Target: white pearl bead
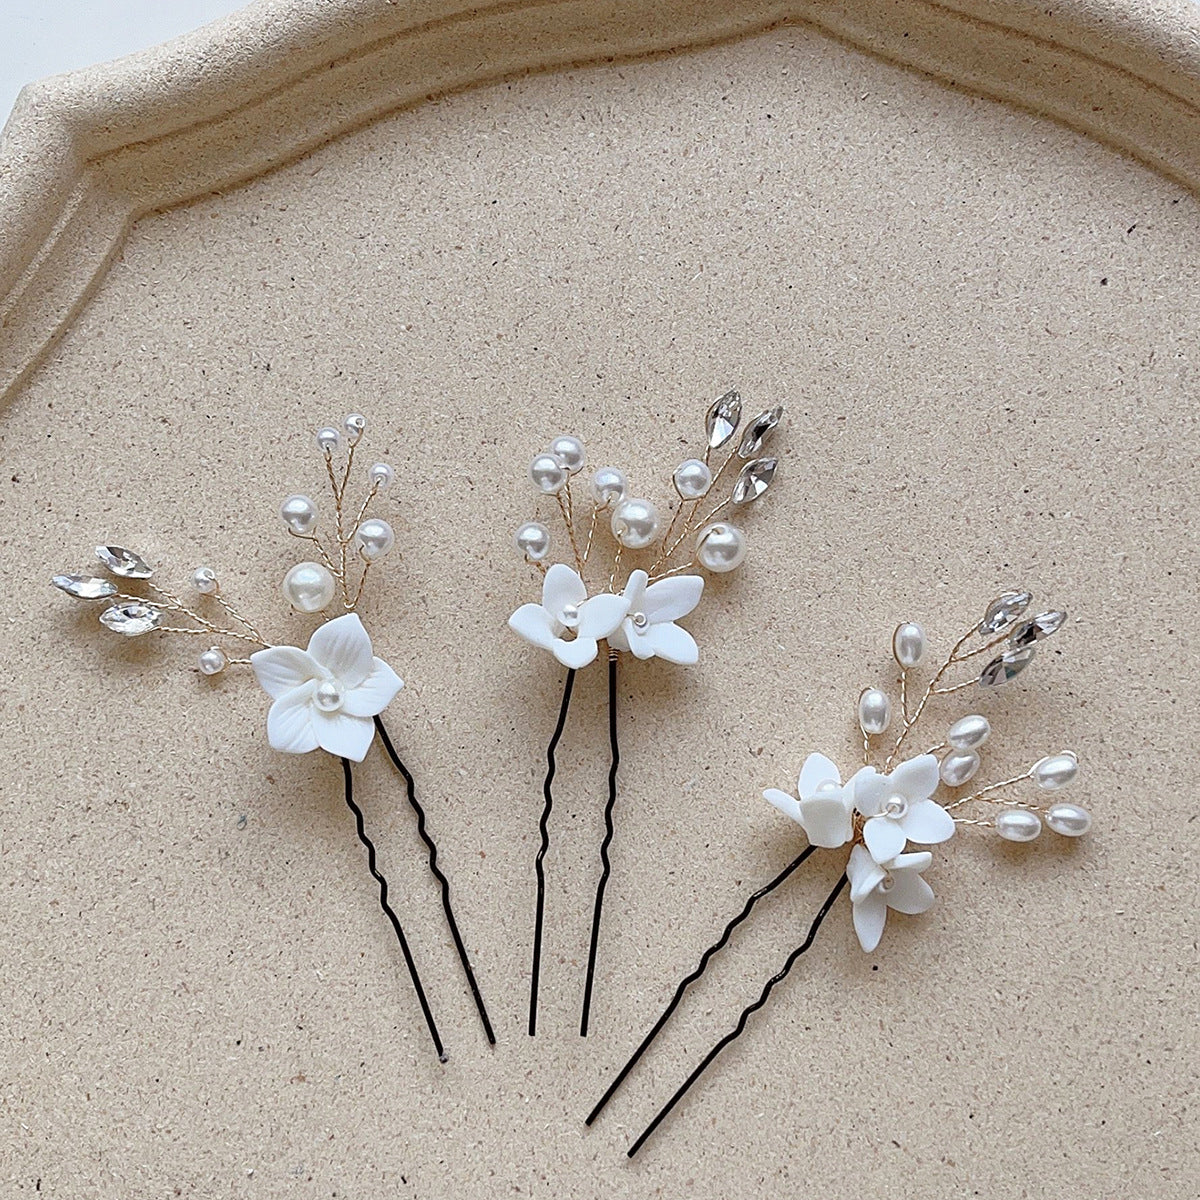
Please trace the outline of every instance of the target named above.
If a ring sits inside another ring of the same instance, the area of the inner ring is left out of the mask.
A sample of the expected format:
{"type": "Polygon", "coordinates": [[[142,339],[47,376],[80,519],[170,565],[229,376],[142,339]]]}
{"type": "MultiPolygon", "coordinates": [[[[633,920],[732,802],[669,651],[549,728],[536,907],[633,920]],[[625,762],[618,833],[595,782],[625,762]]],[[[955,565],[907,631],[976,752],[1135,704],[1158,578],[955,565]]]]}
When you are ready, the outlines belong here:
{"type": "Polygon", "coordinates": [[[907,799],[900,795],[894,795],[886,799],[882,807],[882,815],[898,821],[907,815],[909,808],[907,799]]]}
{"type": "Polygon", "coordinates": [[[546,526],[537,522],[528,522],[518,527],[514,538],[518,551],[534,562],[543,560],[549,553],[551,546],[550,533],[546,526]]]}
{"type": "Polygon", "coordinates": [[[198,664],[200,671],[206,675],[216,675],[225,669],[228,664],[227,656],[220,648],[214,646],[202,652],[198,658],[198,664]]]}
{"type": "Polygon", "coordinates": [[[318,514],[314,501],[306,495],[291,495],[281,504],[280,515],[289,530],[297,536],[309,536],[317,524],[318,514]]]}
{"type": "Polygon", "coordinates": [[[382,491],[388,489],[394,481],[395,475],[394,468],[388,463],[377,463],[371,466],[366,474],[370,486],[382,491]]]}
{"type": "Polygon", "coordinates": [[[701,460],[692,458],[680,463],[673,474],[673,482],[678,495],[685,500],[693,500],[701,498],[707,493],[712,483],[712,473],[708,465],[701,460]]]}
{"type": "Polygon", "coordinates": [[[303,613],[315,613],[323,610],[332,602],[335,592],[335,581],[333,575],[324,565],[314,562],[302,562],[292,567],[284,577],[282,587],[285,598],[292,607],[303,613]]]}
{"type": "Polygon", "coordinates": [[[341,708],[345,699],[345,690],[336,680],[325,680],[320,683],[313,694],[313,701],[317,708],[324,712],[333,712],[341,708]]]}
{"type": "Polygon", "coordinates": [[[1063,836],[1076,837],[1086,834],[1091,829],[1092,819],[1090,813],[1079,805],[1061,802],[1053,805],[1046,811],[1045,822],[1053,831],[1063,836]]]}
{"type": "Polygon", "coordinates": [[[315,436],[316,445],[323,454],[330,454],[340,447],[342,438],[341,432],[333,427],[325,427],[318,430],[315,436]]]}
{"type": "Polygon", "coordinates": [[[346,416],[343,422],[343,427],[350,445],[355,445],[360,439],[365,431],[366,419],[362,414],[353,413],[346,416]]]}
{"type": "Polygon", "coordinates": [[[973,750],[961,751],[955,750],[945,756],[940,765],[940,777],[947,786],[958,788],[968,781],[978,772],[981,762],[979,754],[973,750]]]}
{"type": "Polygon", "coordinates": [[[864,734],[875,735],[883,733],[889,727],[891,716],[891,702],[886,693],[876,688],[865,688],[860,695],[857,708],[860,727],[864,734]]]}
{"type": "Polygon", "coordinates": [[[562,435],[555,438],[549,446],[549,453],[556,458],[567,472],[572,475],[576,474],[583,468],[586,458],[584,444],[579,438],[572,435],[562,435]]]}
{"type": "Polygon", "coordinates": [[[624,499],[627,491],[627,480],[625,475],[620,469],[613,467],[602,467],[594,472],[590,485],[591,495],[596,504],[603,508],[613,505],[624,499]]]}
{"type": "Polygon", "coordinates": [[[630,549],[642,549],[650,545],[659,532],[659,517],[653,504],[645,499],[628,498],[619,502],[613,510],[611,526],[614,537],[624,546],[630,549]]]}
{"type": "Polygon", "coordinates": [[[393,530],[389,523],[379,518],[370,518],[358,526],[354,536],[354,542],[360,556],[369,563],[383,558],[392,548],[395,540],[393,530]]]}
{"type": "Polygon", "coordinates": [[[1069,785],[1078,775],[1078,763],[1075,755],[1069,751],[1059,754],[1045,757],[1034,764],[1031,774],[1038,787],[1047,790],[1056,790],[1069,785]]]}
{"type": "Polygon", "coordinates": [[[972,714],[963,717],[950,726],[947,736],[947,743],[956,750],[976,750],[987,741],[991,731],[990,722],[982,715],[972,714]]]}
{"type": "Polygon", "coordinates": [[[907,669],[917,666],[923,658],[926,647],[926,638],[922,627],[917,623],[902,623],[896,628],[893,638],[893,654],[898,664],[903,668],[907,669]]]}
{"type": "Polygon", "coordinates": [[[698,533],[696,543],[696,556],[701,565],[715,573],[724,573],[734,570],[744,561],[746,553],[746,540],[740,529],[726,522],[717,522],[707,526],[698,533]]]}
{"type": "Polygon", "coordinates": [[[529,466],[529,476],[535,487],[544,494],[550,495],[557,494],[565,484],[567,479],[566,470],[556,457],[549,453],[543,453],[534,457],[529,466]]]}
{"type": "Polygon", "coordinates": [[[1037,814],[1028,810],[1017,808],[1010,808],[1000,813],[995,819],[995,827],[998,834],[1004,839],[1015,842],[1029,842],[1035,840],[1042,832],[1042,822],[1037,814]]]}
{"type": "Polygon", "coordinates": [[[214,571],[208,567],[199,567],[192,573],[192,584],[196,591],[205,595],[211,595],[219,592],[219,582],[214,571]]]}

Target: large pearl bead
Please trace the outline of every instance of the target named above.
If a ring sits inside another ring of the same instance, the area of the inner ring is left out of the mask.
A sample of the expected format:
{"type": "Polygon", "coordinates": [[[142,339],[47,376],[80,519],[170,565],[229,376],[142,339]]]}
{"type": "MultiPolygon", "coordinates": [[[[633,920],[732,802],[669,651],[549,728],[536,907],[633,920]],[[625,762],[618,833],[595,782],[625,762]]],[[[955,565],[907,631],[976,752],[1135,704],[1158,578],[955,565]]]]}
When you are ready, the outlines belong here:
{"type": "Polygon", "coordinates": [[[536,562],[543,560],[549,553],[551,546],[550,533],[546,526],[537,522],[527,522],[517,529],[514,540],[518,550],[530,560],[536,562]]]}
{"type": "Polygon", "coordinates": [[[650,545],[659,532],[659,517],[653,504],[645,499],[628,498],[619,502],[614,509],[611,520],[611,527],[614,537],[624,546],[630,549],[642,549],[650,545]]]}
{"type": "Polygon", "coordinates": [[[1013,842],[1029,842],[1034,840],[1041,834],[1042,822],[1037,814],[1028,810],[1017,808],[1009,808],[997,815],[994,822],[996,830],[1000,837],[1013,842]]]}
{"type": "Polygon", "coordinates": [[[314,501],[306,495],[290,495],[281,505],[280,516],[291,533],[298,536],[309,536],[317,525],[318,513],[314,501]]]}
{"type": "Polygon", "coordinates": [[[394,468],[388,463],[376,463],[369,468],[367,475],[368,482],[371,487],[382,491],[390,487],[394,481],[395,475],[394,468]]]}
{"type": "Polygon", "coordinates": [[[957,788],[969,781],[978,772],[981,762],[979,754],[975,750],[959,751],[955,750],[946,755],[940,765],[940,777],[947,786],[957,788]]]}
{"type": "Polygon", "coordinates": [[[986,742],[991,732],[990,722],[982,715],[973,714],[962,717],[952,724],[947,735],[947,743],[956,750],[976,750],[986,742]]]}
{"type": "Polygon", "coordinates": [[[292,607],[303,613],[316,613],[326,608],[333,601],[336,585],[333,575],[324,565],[314,562],[302,562],[292,567],[284,577],[282,588],[285,598],[292,607]]]}
{"type": "Polygon", "coordinates": [[[192,575],[192,584],[196,591],[205,595],[216,594],[219,590],[219,582],[214,571],[208,567],[197,567],[192,575]]]}
{"type": "Polygon", "coordinates": [[[356,413],[351,413],[344,418],[343,425],[349,445],[355,445],[361,438],[365,430],[366,420],[363,415],[356,413]]]}
{"type": "Polygon", "coordinates": [[[862,732],[867,735],[877,735],[883,733],[889,727],[891,716],[891,702],[886,693],[876,688],[865,688],[860,695],[857,707],[858,719],[862,732]]]}
{"type": "Polygon", "coordinates": [[[345,689],[336,680],[328,679],[320,683],[313,694],[313,702],[320,711],[327,712],[333,712],[338,710],[343,706],[345,699],[345,689]]]}
{"type": "Polygon", "coordinates": [[[341,432],[333,427],[325,427],[318,430],[315,436],[315,441],[318,448],[322,453],[327,455],[331,454],[340,447],[342,438],[341,432]]]}
{"type": "Polygon", "coordinates": [[[557,494],[565,484],[567,479],[567,472],[557,457],[549,453],[543,453],[534,457],[529,466],[529,476],[535,487],[544,494],[551,495],[557,494]]]}
{"type": "Polygon", "coordinates": [[[673,481],[676,491],[683,500],[694,500],[702,498],[710,489],[712,482],[712,473],[708,465],[701,460],[693,458],[684,461],[674,470],[673,481]]]}
{"type": "Polygon", "coordinates": [[[907,669],[917,666],[923,658],[926,647],[925,633],[919,624],[909,622],[901,624],[896,628],[893,638],[893,653],[897,662],[902,668],[907,669]]]}
{"type": "Polygon", "coordinates": [[[701,565],[715,573],[724,573],[734,570],[744,561],[746,554],[746,540],[740,529],[726,522],[717,522],[707,526],[698,533],[696,543],[696,556],[701,565]]]}
{"type": "Polygon", "coordinates": [[[1045,822],[1055,832],[1066,837],[1078,837],[1087,833],[1091,828],[1092,820],[1090,813],[1081,806],[1070,803],[1061,802],[1053,805],[1046,811],[1045,822]]]}
{"type": "Polygon", "coordinates": [[[226,654],[218,647],[214,646],[202,652],[198,658],[198,667],[202,673],[209,676],[218,674],[226,668],[228,661],[226,654]]]}
{"type": "Polygon", "coordinates": [[[383,558],[392,548],[395,540],[393,530],[388,522],[379,518],[371,518],[362,522],[355,531],[354,542],[360,556],[369,563],[383,558]]]}
{"type": "Polygon", "coordinates": [[[624,499],[627,491],[627,480],[625,475],[620,469],[613,467],[601,467],[594,472],[590,484],[591,497],[599,507],[604,508],[614,505],[624,499]]]}
{"type": "Polygon", "coordinates": [[[1068,752],[1044,757],[1033,766],[1031,774],[1038,787],[1047,790],[1057,790],[1070,784],[1078,775],[1078,764],[1075,754],[1068,752]]]}
{"type": "Polygon", "coordinates": [[[583,467],[586,460],[584,444],[578,437],[571,435],[560,435],[553,440],[549,447],[549,453],[556,458],[567,472],[572,475],[577,474],[583,467]]]}

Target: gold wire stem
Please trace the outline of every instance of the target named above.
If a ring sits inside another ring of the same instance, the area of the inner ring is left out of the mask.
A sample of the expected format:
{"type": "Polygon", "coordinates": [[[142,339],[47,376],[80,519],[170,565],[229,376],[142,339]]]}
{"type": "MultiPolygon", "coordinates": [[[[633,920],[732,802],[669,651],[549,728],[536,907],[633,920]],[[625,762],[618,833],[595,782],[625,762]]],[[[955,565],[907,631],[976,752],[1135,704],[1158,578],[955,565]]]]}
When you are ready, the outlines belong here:
{"type": "Polygon", "coordinates": [[[614,593],[616,578],[619,570],[624,549],[624,545],[619,542],[614,556],[613,565],[609,580],[609,591],[614,593]]]}
{"type": "Polygon", "coordinates": [[[361,598],[368,573],[372,564],[369,560],[364,560],[363,567],[359,580],[354,599],[352,603],[346,602],[345,605],[348,611],[353,611],[357,606],[361,598]]]}
{"type": "Polygon", "coordinates": [[[930,699],[935,693],[936,686],[944,674],[956,660],[957,653],[974,631],[969,629],[955,644],[947,658],[932,677],[912,716],[904,720],[904,727],[898,736],[885,764],[884,773],[889,773],[904,741],[921,717],[930,699]]]}
{"type": "Polygon", "coordinates": [[[943,741],[925,751],[926,756],[939,753],[947,748],[947,743],[943,741]]]}
{"type": "Polygon", "coordinates": [[[987,818],[965,818],[957,817],[953,819],[955,824],[962,825],[980,827],[994,827],[995,823],[993,819],[987,818]]]}
{"type": "Polygon", "coordinates": [[[653,583],[693,569],[697,566],[696,560],[694,557],[686,563],[668,570],[649,577],[648,583],[653,583]]]}
{"type": "Polygon", "coordinates": [[[318,536],[314,534],[297,534],[289,529],[289,535],[299,540],[306,540],[313,543],[326,567],[336,576],[338,575],[338,568],[332,560],[318,536]]]}
{"type": "MultiPolygon", "coordinates": [[[[961,662],[993,650],[1003,643],[1009,640],[1012,632],[1013,622],[1002,632],[996,635],[980,646],[957,656],[956,661],[961,662]]],[[[971,633],[976,632],[972,629],[971,633]]]]}
{"type": "Polygon", "coordinates": [[[863,735],[863,766],[870,766],[870,735],[864,732],[863,735]]]}
{"type": "MultiPolygon", "coordinates": [[[[355,519],[353,529],[356,530],[361,525],[370,505],[378,493],[379,487],[377,483],[372,485],[361,506],[355,519]]],[[[350,536],[353,537],[353,530],[350,536]]]]}
{"type": "Polygon", "coordinates": [[[903,723],[907,725],[909,721],[907,690],[908,668],[902,667],[899,680],[900,704],[903,723]]]}
{"type": "Polygon", "coordinates": [[[338,494],[340,499],[344,498],[354,460],[358,442],[361,438],[361,433],[358,439],[349,442],[349,446],[346,463],[343,473],[340,489],[338,494]]]}
{"type": "MultiPolygon", "coordinates": [[[[993,793],[1009,787],[1014,786],[1031,778],[1032,773],[1028,771],[1022,774],[987,786],[966,796],[957,798],[944,806],[949,811],[975,801],[986,800],[990,803],[1002,803],[1003,801],[987,799],[993,793]]],[[[1023,804],[1019,804],[1023,807],[1037,807],[1023,804]]]]}
{"type": "Polygon", "coordinates": [[[945,696],[974,686],[978,683],[978,679],[973,678],[954,685],[943,688],[935,689],[932,694],[938,696],[945,696]]]}
{"type": "MultiPolygon", "coordinates": [[[[584,563],[578,545],[573,522],[567,500],[561,490],[556,497],[568,534],[578,572],[582,575],[584,563]]],[[[569,490],[569,479],[567,485],[569,490]]]]}
{"type": "Polygon", "coordinates": [[[590,556],[598,520],[599,506],[595,501],[593,501],[587,537],[583,554],[583,560],[585,566],[590,556]]]}
{"type": "Polygon", "coordinates": [[[257,638],[264,647],[269,647],[270,643],[266,641],[259,629],[218,592],[213,595],[217,603],[235,620],[239,622],[257,638]]]}
{"type": "Polygon", "coordinates": [[[160,626],[153,632],[178,634],[199,635],[216,638],[227,637],[259,646],[264,646],[258,639],[242,632],[210,625],[203,628],[193,628],[160,626]]]}

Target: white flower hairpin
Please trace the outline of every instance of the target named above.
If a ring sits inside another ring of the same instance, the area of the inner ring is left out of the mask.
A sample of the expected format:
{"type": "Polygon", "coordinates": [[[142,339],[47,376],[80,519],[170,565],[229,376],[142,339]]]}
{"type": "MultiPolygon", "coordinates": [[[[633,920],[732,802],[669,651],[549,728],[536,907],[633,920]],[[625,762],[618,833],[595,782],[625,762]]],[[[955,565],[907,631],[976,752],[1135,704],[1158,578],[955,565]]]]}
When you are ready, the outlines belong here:
{"type": "Polygon", "coordinates": [[[962,793],[981,767],[981,749],[991,734],[990,721],[980,714],[968,714],[950,724],[940,742],[921,754],[905,759],[906,743],[934,699],[976,688],[988,693],[1009,682],[1032,662],[1040,642],[1055,633],[1065,621],[1065,613],[1051,610],[1026,619],[1032,597],[1027,591],[1006,591],[990,602],[982,619],[957,640],[944,662],[934,671],[918,701],[910,705],[910,674],[924,659],[927,640],[921,626],[906,622],[894,631],[892,650],[899,668],[899,731],[886,756],[874,754],[875,741],[889,730],[893,716],[892,700],[879,688],[866,688],[858,698],[857,713],[863,740],[863,765],[844,781],[835,762],[821,754],[810,754],[803,764],[795,793],[768,788],[764,798],[804,830],[809,844],[781,873],[750,897],[676,989],[665,1009],[585,1121],[591,1126],[674,1012],[688,987],[699,977],[760,900],[781,885],[820,847],[847,854],[845,869],[813,920],[804,940],[740,1016],[735,1028],[714,1046],[627,1152],[632,1157],[723,1049],[741,1034],[750,1015],[764,1006],[771,992],[810,945],[843,890],[848,886],[853,925],[862,950],[870,953],[879,945],[889,913],[922,914],[934,904],[934,892],[924,876],[938,848],[950,840],[958,827],[989,829],[1010,842],[1033,842],[1045,827],[1064,837],[1075,838],[1089,831],[1092,819],[1086,809],[1053,796],[1077,777],[1078,761],[1071,751],[1044,756],[1021,774],[962,793]],[[986,666],[955,682],[947,682],[948,673],[987,655],[986,666]],[[1051,793],[1048,802],[1037,798],[1038,791],[1051,793]]]}
{"type": "Polygon", "coordinates": [[[778,461],[759,454],[782,418],[782,407],[774,407],[753,418],[737,441],[742,409],[739,394],[731,390],[707,409],[704,457],[685,459],[672,474],[677,503],[665,525],[654,503],[630,494],[625,473],[614,466],[593,471],[586,498],[575,497],[571,481],[585,468],[585,449],[578,436],[560,436],[530,462],[529,477],[539,494],[554,500],[566,535],[567,562],[548,563],[552,548],[551,531],[539,520],[527,521],[515,532],[516,547],[542,576],[541,600],[520,606],[510,617],[509,626],[533,646],[548,651],[568,669],[557,724],[548,746],[540,845],[535,864],[537,890],[528,1029],[535,1035],[544,913],[544,857],[548,848],[556,749],[565,727],[576,672],[598,659],[602,642],[607,645],[610,763],[605,835],[600,848],[602,868],[596,892],[580,1025],[581,1036],[587,1036],[604,895],[611,868],[610,857],[619,755],[616,712],[618,658],[625,652],[640,660],[655,658],[686,666],[698,662],[699,649],[693,635],[677,623],[695,610],[705,585],[697,567],[716,573],[733,572],[746,556],[744,532],[724,517],[743,510],[770,489],[778,461]],[[733,479],[725,498],[712,501],[721,481],[733,479]],[[622,579],[626,555],[638,555],[639,563],[622,579]],[[597,566],[599,542],[606,542],[603,567],[597,566]],[[713,456],[728,447],[721,463],[714,467],[713,456]]]}
{"type": "Polygon", "coordinates": [[[392,550],[396,538],[388,522],[370,513],[373,505],[394,480],[394,469],[386,463],[374,463],[366,473],[367,487],[358,505],[349,505],[348,486],[366,420],[352,413],[339,428],[324,427],[315,434],[332,497],[335,523],[327,535],[320,532],[318,505],[307,495],[290,495],[279,510],[289,534],[311,546],[314,557],[290,567],[282,581],[283,595],[294,611],[323,617],[304,648],[273,644],[224,596],[216,572],[206,565],[193,571],[190,584],[197,597],[186,604],[178,594],[154,580],[155,571],[142,556],[119,546],[97,546],[96,553],[107,575],[54,575],[52,584],[77,599],[107,602],[98,619],[107,629],[132,638],[154,633],[196,636],[210,644],[198,655],[197,666],[204,675],[216,676],[233,666],[249,666],[272,702],[267,715],[267,737],[272,749],[296,755],[322,749],[342,761],[346,803],[355,817],[357,834],[368,853],[368,868],[378,884],[380,906],[394,930],[438,1056],[446,1061],[443,1044],[401,923],[389,899],[387,881],[376,867],[376,848],[366,832],[364,816],[353,795],[352,763],[362,761],[376,735],[404,782],[432,872],[440,885],[445,915],[488,1041],[495,1044],[493,1030],[451,907],[449,881],[440,867],[411,773],[399,757],[381,716],[404,684],[390,666],[374,654],[372,642],[356,610],[372,568],[392,550]],[[330,618],[327,610],[341,608],[341,615],[330,618]]]}

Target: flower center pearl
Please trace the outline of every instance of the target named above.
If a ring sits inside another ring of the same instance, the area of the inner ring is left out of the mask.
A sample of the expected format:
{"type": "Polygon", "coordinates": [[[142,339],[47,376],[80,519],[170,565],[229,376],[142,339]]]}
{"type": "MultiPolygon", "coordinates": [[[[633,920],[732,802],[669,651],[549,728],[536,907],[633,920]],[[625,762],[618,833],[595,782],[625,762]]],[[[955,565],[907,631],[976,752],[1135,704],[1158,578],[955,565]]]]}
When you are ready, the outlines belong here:
{"type": "Polygon", "coordinates": [[[826,795],[835,793],[841,790],[840,785],[836,780],[825,780],[820,783],[815,790],[815,795],[826,795]]]}
{"type": "Polygon", "coordinates": [[[580,620],[579,607],[573,604],[567,604],[562,610],[560,617],[561,623],[568,628],[576,628],[580,620]]]}
{"type": "Polygon", "coordinates": [[[895,795],[887,799],[883,807],[883,815],[896,820],[903,818],[906,814],[908,810],[908,804],[905,798],[899,795],[895,795]]]}
{"type": "Polygon", "coordinates": [[[345,690],[339,683],[333,680],[327,680],[320,683],[314,694],[314,702],[317,708],[324,712],[332,712],[341,708],[345,699],[345,690]]]}
{"type": "Polygon", "coordinates": [[[894,878],[891,874],[887,874],[878,884],[878,890],[882,893],[887,893],[891,891],[894,886],[895,882],[894,878]]]}
{"type": "Polygon", "coordinates": [[[648,624],[648,620],[644,612],[637,612],[631,615],[631,620],[636,629],[643,630],[648,624]]]}

